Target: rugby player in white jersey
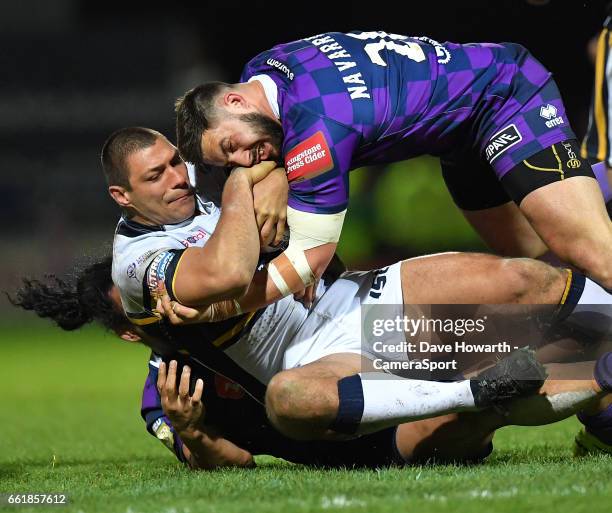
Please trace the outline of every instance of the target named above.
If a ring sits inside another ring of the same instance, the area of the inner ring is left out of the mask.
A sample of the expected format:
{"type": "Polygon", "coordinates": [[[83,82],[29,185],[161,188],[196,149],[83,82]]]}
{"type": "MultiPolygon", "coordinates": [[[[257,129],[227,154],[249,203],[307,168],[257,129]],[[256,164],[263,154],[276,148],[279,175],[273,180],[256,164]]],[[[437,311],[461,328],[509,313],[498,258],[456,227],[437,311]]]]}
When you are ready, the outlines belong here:
{"type": "MultiPolygon", "coordinates": [[[[331,466],[363,466],[378,467],[397,464],[431,462],[480,462],[492,449],[491,440],[496,429],[509,424],[533,425],[558,421],[581,408],[602,412],[611,409],[612,397],[608,394],[598,402],[596,398],[589,398],[589,382],[547,379],[543,387],[547,395],[513,400],[510,416],[502,415],[493,409],[473,413],[453,414],[404,424],[348,441],[294,441],[278,433],[267,420],[264,406],[252,398],[239,386],[185,356],[169,353],[163,358],[171,364],[158,372],[161,358],[153,354],[149,363],[149,371],[143,392],[141,412],[149,433],[157,438],[176,455],[178,459],[193,468],[209,469],[228,466],[253,467],[253,454],[270,454],[296,463],[331,466]]],[[[141,340],[163,352],[166,345],[163,340],[153,340],[143,331],[129,322],[123,313],[118,291],[111,279],[111,259],[105,258],[76,271],[76,280],[50,277],[43,281],[26,279],[12,301],[19,306],[51,319],[62,329],[74,330],[94,320],[127,341],[136,342],[141,340]]],[[[559,374],[559,366],[551,365],[549,372],[559,374]]]]}
{"type": "MultiPolygon", "coordinates": [[[[516,353],[476,379],[445,383],[411,379],[378,379],[389,375],[372,372],[372,356],[360,341],[360,306],[382,304],[395,305],[395,314],[402,316],[404,304],[461,303],[531,303],[579,305],[586,303],[610,303],[610,295],[584,276],[531,260],[502,259],[488,255],[440,255],[398,263],[383,270],[346,275],[332,284],[320,283],[317,304],[310,311],[289,297],[255,312],[241,314],[221,322],[189,325],[180,330],[161,320],[155,311],[162,285],[173,299],[187,305],[204,307],[225,299],[239,311],[248,308],[243,300],[252,284],[268,280],[266,267],[257,273],[260,245],[253,205],[252,185],[275,167],[265,162],[250,170],[234,169],[225,186],[222,212],[192,193],[187,170],[173,146],[160,134],[149,129],[131,128],[115,132],[106,143],[101,156],[111,195],[124,211],[115,236],[112,278],[119,287],[126,315],[151,336],[161,338],[241,384],[252,394],[265,400],[271,422],[284,434],[297,438],[316,438],[363,434],[411,420],[457,411],[471,411],[538,390],[544,375],[528,353],[516,353]]],[[[612,359],[606,356],[598,361],[592,393],[600,393],[610,387],[612,359]]]]}

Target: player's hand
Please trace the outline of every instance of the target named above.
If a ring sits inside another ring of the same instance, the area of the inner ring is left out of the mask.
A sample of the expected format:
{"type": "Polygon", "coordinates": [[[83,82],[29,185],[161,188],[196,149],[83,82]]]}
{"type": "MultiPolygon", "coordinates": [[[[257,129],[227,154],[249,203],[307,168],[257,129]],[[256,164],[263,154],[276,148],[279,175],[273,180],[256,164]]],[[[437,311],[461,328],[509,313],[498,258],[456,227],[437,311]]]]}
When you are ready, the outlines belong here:
{"type": "Polygon", "coordinates": [[[194,324],[206,322],[215,322],[227,319],[238,314],[234,301],[228,300],[217,302],[207,306],[197,307],[191,307],[183,305],[176,301],[172,301],[168,294],[163,292],[157,301],[156,310],[173,325],[194,324]]]}
{"type": "Polygon", "coordinates": [[[287,207],[288,193],[289,187],[284,168],[277,167],[264,179],[253,187],[254,205],[257,224],[260,231],[260,243],[261,247],[270,245],[275,246],[281,243],[286,229],[287,207]]]}
{"type": "Polygon", "coordinates": [[[301,302],[306,308],[310,308],[314,302],[316,298],[316,292],[318,285],[319,279],[315,283],[301,290],[294,293],[294,299],[301,302]]]}
{"type": "Polygon", "coordinates": [[[249,168],[239,167],[235,168],[232,172],[237,172],[244,173],[250,180],[252,185],[256,184],[268,176],[278,165],[273,161],[264,161],[249,168]]]}
{"type": "Polygon", "coordinates": [[[170,420],[173,426],[178,433],[197,430],[203,419],[205,411],[204,406],[201,400],[203,391],[204,383],[202,379],[197,379],[193,395],[189,396],[189,388],[191,369],[187,366],[183,366],[178,389],[176,385],[177,381],[177,361],[173,359],[167,367],[164,361],[160,363],[157,382],[157,388],[160,395],[162,408],[170,420]]]}

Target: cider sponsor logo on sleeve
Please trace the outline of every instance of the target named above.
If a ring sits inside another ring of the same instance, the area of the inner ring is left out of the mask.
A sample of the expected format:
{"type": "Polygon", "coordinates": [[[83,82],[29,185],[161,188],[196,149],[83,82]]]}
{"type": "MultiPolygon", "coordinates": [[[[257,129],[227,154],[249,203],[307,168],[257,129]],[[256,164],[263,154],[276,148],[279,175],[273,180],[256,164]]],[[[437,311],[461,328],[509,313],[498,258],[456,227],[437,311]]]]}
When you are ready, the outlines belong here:
{"type": "Polygon", "coordinates": [[[313,178],[334,168],[333,159],[329,147],[323,132],[319,131],[294,147],[286,154],[285,164],[288,181],[301,181],[313,178]]]}

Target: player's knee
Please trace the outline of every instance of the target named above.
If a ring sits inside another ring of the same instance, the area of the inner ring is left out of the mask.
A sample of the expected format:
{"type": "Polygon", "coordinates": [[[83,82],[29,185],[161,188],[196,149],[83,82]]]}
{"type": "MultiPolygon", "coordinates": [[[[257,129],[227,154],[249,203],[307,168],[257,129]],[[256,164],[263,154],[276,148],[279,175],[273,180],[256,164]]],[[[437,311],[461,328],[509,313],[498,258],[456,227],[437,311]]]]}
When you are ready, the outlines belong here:
{"type": "Polygon", "coordinates": [[[525,258],[515,258],[511,259],[505,259],[500,263],[509,298],[508,302],[517,303],[546,303],[557,300],[558,293],[563,290],[566,278],[563,271],[538,261],[525,258]]]}
{"type": "Polygon", "coordinates": [[[277,373],[270,381],[267,387],[265,400],[266,404],[266,409],[271,422],[278,427],[283,424],[296,420],[298,416],[300,408],[304,406],[300,397],[299,389],[303,387],[303,380],[290,371],[277,373]]]}

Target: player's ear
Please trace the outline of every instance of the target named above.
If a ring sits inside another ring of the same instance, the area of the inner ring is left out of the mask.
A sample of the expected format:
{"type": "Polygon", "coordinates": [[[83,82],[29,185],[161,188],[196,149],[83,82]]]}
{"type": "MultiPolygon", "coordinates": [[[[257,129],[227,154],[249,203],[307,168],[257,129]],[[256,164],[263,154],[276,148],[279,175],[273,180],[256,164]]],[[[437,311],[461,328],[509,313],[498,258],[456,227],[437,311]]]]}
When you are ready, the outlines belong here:
{"type": "Polygon", "coordinates": [[[223,99],[223,106],[232,111],[244,111],[248,107],[248,103],[246,99],[243,95],[238,92],[230,90],[224,94],[223,99]]]}
{"type": "Polygon", "coordinates": [[[129,192],[123,187],[116,185],[112,185],[108,187],[108,189],[110,195],[113,199],[120,207],[125,208],[130,207],[131,203],[129,192]]]}

